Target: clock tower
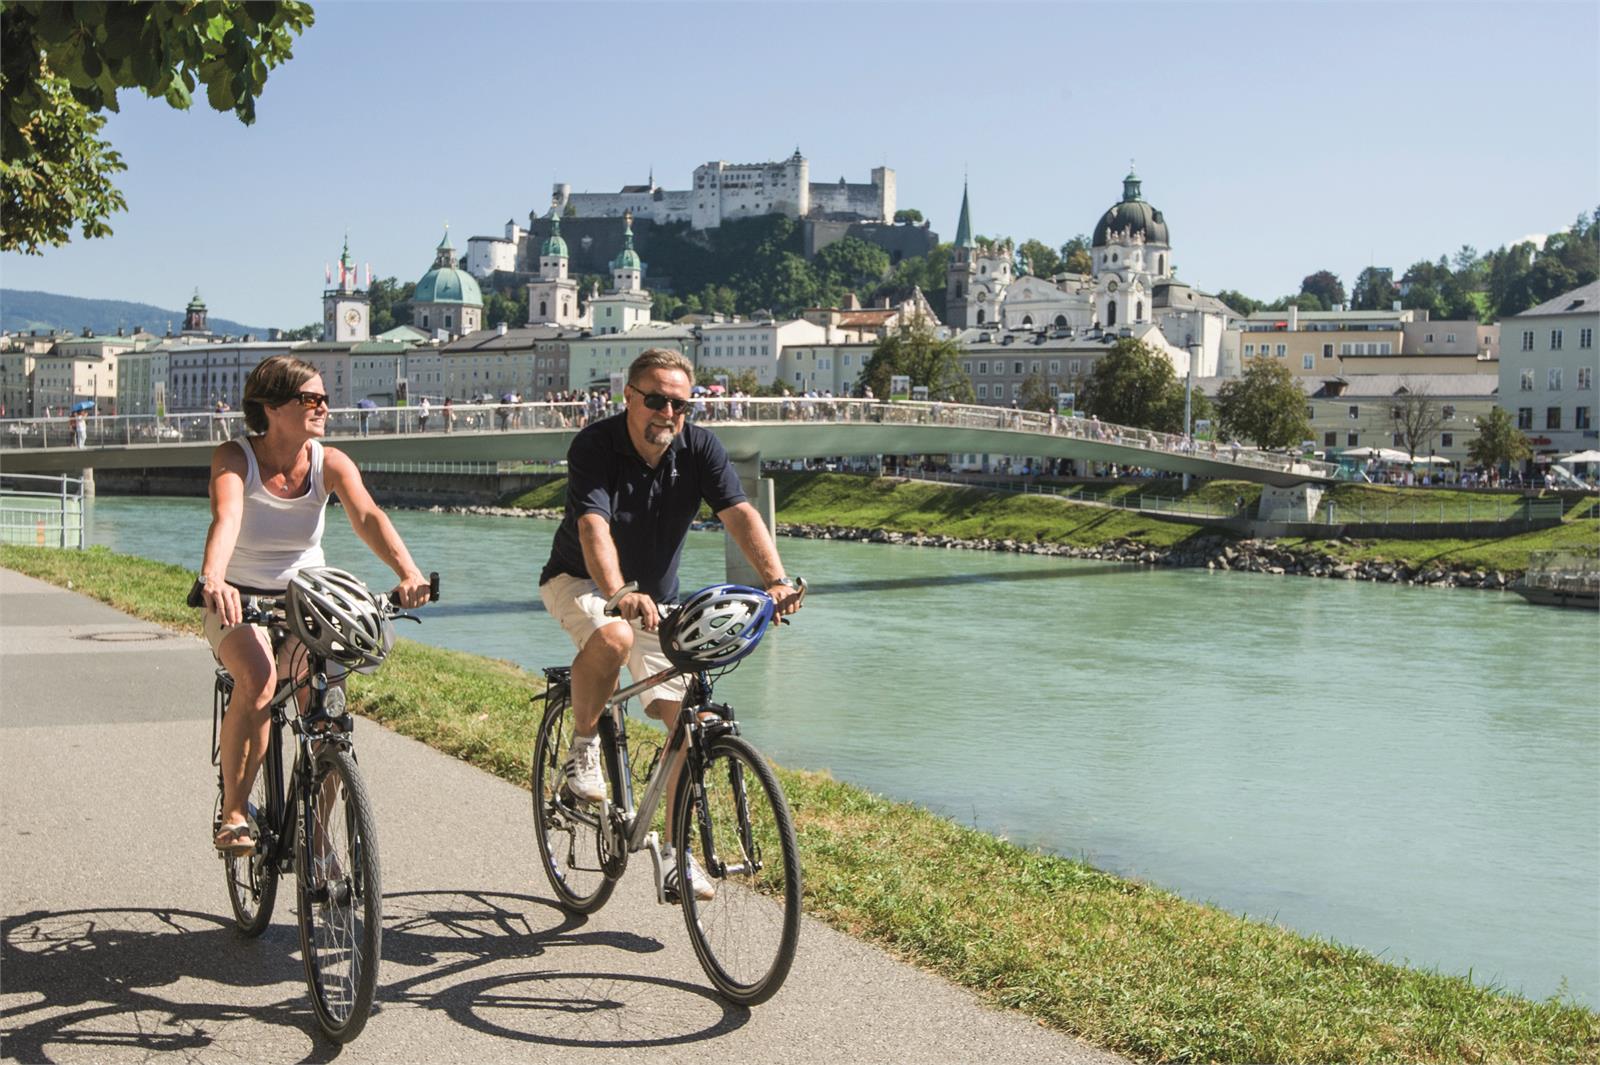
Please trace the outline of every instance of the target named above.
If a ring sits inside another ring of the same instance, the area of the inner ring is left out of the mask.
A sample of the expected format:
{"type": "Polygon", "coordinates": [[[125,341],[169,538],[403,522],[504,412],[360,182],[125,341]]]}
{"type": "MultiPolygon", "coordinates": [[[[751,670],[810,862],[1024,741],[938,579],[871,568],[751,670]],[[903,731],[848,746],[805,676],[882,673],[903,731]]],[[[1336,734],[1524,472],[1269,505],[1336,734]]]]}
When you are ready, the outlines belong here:
{"type": "MultiPolygon", "coordinates": [[[[370,307],[368,294],[357,289],[358,275],[350,255],[347,235],[339,262],[338,285],[324,290],[323,340],[335,342],[361,342],[370,339],[370,307]]],[[[333,285],[331,269],[325,276],[326,283],[333,285]]]]}

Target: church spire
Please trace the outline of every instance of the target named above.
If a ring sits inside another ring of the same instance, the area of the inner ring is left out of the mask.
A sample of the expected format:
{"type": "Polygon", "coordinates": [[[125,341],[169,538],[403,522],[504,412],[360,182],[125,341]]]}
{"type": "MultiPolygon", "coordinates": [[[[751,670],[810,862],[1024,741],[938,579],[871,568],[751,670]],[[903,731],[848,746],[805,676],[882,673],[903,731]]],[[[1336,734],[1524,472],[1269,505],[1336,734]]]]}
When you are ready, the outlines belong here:
{"type": "Polygon", "coordinates": [[[955,241],[955,247],[971,248],[975,246],[972,235],[967,184],[964,180],[963,189],[963,196],[955,241]]]}
{"type": "Polygon", "coordinates": [[[1123,202],[1136,202],[1142,198],[1141,183],[1134,168],[1133,160],[1130,160],[1130,170],[1124,179],[1123,202]]]}

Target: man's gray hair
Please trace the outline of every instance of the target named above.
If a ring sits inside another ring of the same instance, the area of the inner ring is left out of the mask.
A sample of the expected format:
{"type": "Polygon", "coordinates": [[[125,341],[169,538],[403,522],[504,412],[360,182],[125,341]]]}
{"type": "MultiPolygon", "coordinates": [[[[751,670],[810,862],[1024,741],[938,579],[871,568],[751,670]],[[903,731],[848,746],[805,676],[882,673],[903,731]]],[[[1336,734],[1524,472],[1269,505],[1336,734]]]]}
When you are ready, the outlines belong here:
{"type": "Polygon", "coordinates": [[[691,361],[676,349],[651,348],[643,351],[630,365],[627,380],[629,384],[634,384],[641,375],[648,370],[660,368],[681,370],[692,384],[695,378],[695,370],[691,361]]]}

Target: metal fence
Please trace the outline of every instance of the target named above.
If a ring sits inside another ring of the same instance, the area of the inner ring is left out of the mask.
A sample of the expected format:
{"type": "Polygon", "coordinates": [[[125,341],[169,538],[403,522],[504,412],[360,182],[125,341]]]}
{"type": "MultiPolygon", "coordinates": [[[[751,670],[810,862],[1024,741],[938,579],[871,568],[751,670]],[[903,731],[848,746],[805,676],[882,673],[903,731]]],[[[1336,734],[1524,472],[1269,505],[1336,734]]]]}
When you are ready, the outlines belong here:
{"type": "Polygon", "coordinates": [[[0,473],[0,543],[83,549],[86,541],[86,522],[84,504],[84,483],[82,478],[63,476],[46,476],[0,473]]]}
{"type": "Polygon", "coordinates": [[[911,469],[900,471],[897,475],[913,479],[1010,493],[1046,495],[1066,500],[1152,514],[1219,519],[1235,517],[1247,511],[1248,507],[1151,494],[1099,490],[1083,485],[1059,485],[1020,479],[973,477],[952,473],[911,469]]]}

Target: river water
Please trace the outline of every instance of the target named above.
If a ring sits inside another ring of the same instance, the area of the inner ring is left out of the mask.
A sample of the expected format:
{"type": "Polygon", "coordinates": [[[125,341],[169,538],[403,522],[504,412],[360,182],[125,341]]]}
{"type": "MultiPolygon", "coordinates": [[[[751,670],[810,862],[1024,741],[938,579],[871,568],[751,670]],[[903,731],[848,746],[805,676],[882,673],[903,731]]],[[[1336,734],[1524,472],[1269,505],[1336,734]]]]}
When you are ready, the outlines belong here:
{"type": "MultiPolygon", "coordinates": [[[[1093,863],[1238,912],[1365,948],[1388,960],[1462,974],[1537,998],[1561,993],[1600,1007],[1600,631],[1594,614],[1528,606],[1510,594],[1128,566],[1000,554],[785,539],[779,544],[789,571],[808,577],[814,591],[802,615],[719,686],[757,743],[783,764],[818,769],[999,835],[1093,863]]],[[[536,604],[535,582],[555,527],[553,522],[402,512],[392,515],[421,567],[442,572],[444,599],[402,635],[535,667],[570,660],[570,643],[536,604]]],[[[102,498],[92,503],[91,543],[196,568],[208,517],[204,500],[102,498]]],[[[393,580],[332,510],[326,543],[330,560],[387,589],[393,580]]],[[[722,579],[722,534],[694,533],[685,555],[684,587],[722,579]]]]}

